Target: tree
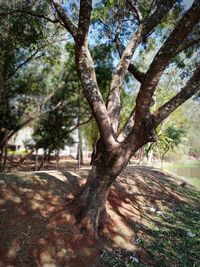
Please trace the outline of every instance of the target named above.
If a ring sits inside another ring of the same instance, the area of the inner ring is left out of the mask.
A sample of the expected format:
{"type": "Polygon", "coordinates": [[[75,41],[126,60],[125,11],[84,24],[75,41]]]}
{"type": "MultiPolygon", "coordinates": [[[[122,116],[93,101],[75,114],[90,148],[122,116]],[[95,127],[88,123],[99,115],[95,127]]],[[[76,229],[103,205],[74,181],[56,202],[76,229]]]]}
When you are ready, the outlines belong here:
{"type": "Polygon", "coordinates": [[[199,41],[200,1],[195,0],[188,10],[179,9],[179,1],[171,0],[147,1],[122,1],[119,5],[119,1],[101,1],[96,5],[90,0],[80,0],[80,7],[73,2],[77,14],[73,15],[73,10],[67,13],[66,5],[57,0],[51,0],[53,7],[52,11],[62,26],[70,33],[74,40],[77,71],[82,84],[83,90],[99,129],[100,135],[96,148],[95,159],[86,183],[70,206],[75,213],[76,220],[88,228],[91,228],[96,236],[99,228],[104,226],[106,218],[106,200],[110,187],[121,172],[126,166],[130,158],[134,155],[136,151],[147,143],[156,140],[156,127],[176,109],[199,90],[200,82],[200,62],[196,63],[192,73],[185,85],[173,97],[154,112],[151,111],[153,96],[165,70],[182,51],[196,45],[199,41]],[[114,40],[120,56],[119,61],[113,73],[106,102],[104,101],[97,82],[94,63],[90,52],[89,37],[95,11],[99,14],[112,19],[111,33],[114,29],[114,40]],[[123,82],[128,70],[140,83],[135,105],[124,128],[119,132],[121,104],[120,97],[123,82]],[[144,73],[134,65],[134,57],[141,45],[144,50],[149,37],[159,37],[160,47],[154,56],[152,61],[144,73]],[[175,12],[176,16],[172,20],[171,15],[175,12]]]}
{"type": "MultiPolygon", "coordinates": [[[[4,163],[1,165],[5,166],[7,145],[10,138],[19,130],[36,117],[37,109],[42,104],[39,100],[44,99],[45,93],[44,87],[45,82],[42,76],[47,75],[50,55],[58,56],[58,52],[55,48],[55,29],[45,21],[43,21],[37,17],[34,18],[26,13],[23,17],[18,13],[14,16],[8,13],[5,17],[2,13],[0,19],[1,26],[0,31],[0,36],[1,40],[0,47],[0,166],[2,162],[3,152],[5,152],[4,163]],[[45,59],[41,65],[41,58],[45,58],[45,59]],[[40,58],[40,66],[36,63],[40,58]],[[46,49],[50,43],[51,43],[50,49],[46,49]]],[[[23,3],[20,1],[15,1],[14,5],[19,8],[23,8],[23,3]]],[[[0,2],[1,13],[6,9],[6,3],[0,2]]],[[[56,27],[56,31],[58,34],[58,30],[56,27]]]]}
{"type": "Polygon", "coordinates": [[[80,81],[77,75],[74,54],[74,45],[68,42],[64,50],[65,60],[61,56],[55,64],[51,63],[50,82],[53,92],[43,106],[41,111],[41,115],[37,121],[36,119],[34,129],[33,138],[36,149],[43,148],[44,150],[44,157],[41,166],[49,157],[52,152],[59,154],[59,150],[64,148],[67,145],[72,145],[74,141],[71,134],[74,130],[78,128],[78,133],[79,141],[78,152],[81,152],[81,137],[82,137],[80,128],[81,126],[89,123],[92,118],[88,105],[83,95],[80,81]]]}
{"type": "MultiPolygon", "coordinates": [[[[155,131],[156,127],[179,106],[194,94],[199,89],[200,81],[200,63],[198,63],[192,76],[184,87],[171,99],[152,114],[150,108],[153,95],[164,71],[176,56],[181,51],[188,47],[191,41],[190,37],[200,20],[200,1],[196,0],[188,11],[183,14],[156,54],[146,73],[140,73],[131,62],[131,60],[136,49],[163,20],[173,7],[176,1],[166,1],[162,0],[153,5],[146,16],[140,12],[140,8],[132,1],[127,1],[130,5],[130,9],[137,20],[136,28],[125,47],[121,53],[121,57],[112,78],[107,103],[104,102],[99,89],[96,78],[94,64],[89,50],[88,41],[88,34],[91,20],[92,6],[92,1],[86,0],[80,1],[79,19],[77,25],[74,24],[61,5],[58,1],[53,1],[54,6],[57,13],[64,26],[70,33],[74,39],[75,43],[75,51],[78,74],[82,83],[84,92],[96,121],[100,132],[100,138],[97,145],[95,160],[86,183],[82,189],[81,194],[73,201],[76,208],[76,219],[91,226],[96,235],[99,227],[103,225],[106,215],[106,200],[110,187],[118,175],[126,166],[129,160],[140,147],[149,142],[156,140],[155,131]],[[129,130],[119,143],[120,135],[118,131],[121,105],[120,104],[120,94],[123,81],[128,68],[141,84],[136,101],[136,105],[124,130],[129,126],[129,130]]],[[[125,4],[124,9],[127,8],[125,4]]]]}
{"type": "Polygon", "coordinates": [[[57,89],[52,89],[53,92],[50,96],[48,100],[42,108],[42,114],[39,118],[35,123],[35,127],[33,135],[34,142],[37,149],[42,148],[50,155],[52,151],[57,151],[60,149],[64,149],[65,145],[74,143],[73,139],[70,134],[74,130],[80,126],[86,123],[91,119],[91,115],[86,102],[84,99],[80,100],[81,96],[80,89],[81,85],[76,73],[75,62],[74,57],[72,51],[73,45],[67,44],[68,53],[67,54],[67,59],[63,63],[61,58],[57,63],[51,66],[51,72],[58,67],[54,74],[52,78],[51,87],[57,89]]]}

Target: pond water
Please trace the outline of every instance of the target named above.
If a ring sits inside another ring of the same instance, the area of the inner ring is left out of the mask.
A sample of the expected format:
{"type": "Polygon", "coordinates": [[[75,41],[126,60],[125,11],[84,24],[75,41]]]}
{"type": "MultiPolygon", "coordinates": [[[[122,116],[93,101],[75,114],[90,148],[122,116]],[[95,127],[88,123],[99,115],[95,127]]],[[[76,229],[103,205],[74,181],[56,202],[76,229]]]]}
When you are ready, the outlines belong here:
{"type": "Polygon", "coordinates": [[[190,161],[192,162],[180,163],[169,163],[165,164],[164,168],[167,170],[168,170],[179,176],[189,183],[193,185],[200,190],[200,161],[190,161]]]}

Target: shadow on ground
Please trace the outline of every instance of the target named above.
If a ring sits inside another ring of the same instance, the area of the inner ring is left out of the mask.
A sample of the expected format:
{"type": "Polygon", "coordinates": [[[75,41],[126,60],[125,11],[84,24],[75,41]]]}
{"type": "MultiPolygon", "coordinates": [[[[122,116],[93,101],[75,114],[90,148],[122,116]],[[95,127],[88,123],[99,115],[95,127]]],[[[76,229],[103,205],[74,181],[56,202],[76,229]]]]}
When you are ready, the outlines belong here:
{"type": "Polygon", "coordinates": [[[46,172],[0,175],[0,267],[37,267],[77,267],[82,265],[86,267],[99,266],[197,266],[200,261],[197,251],[198,245],[199,230],[198,225],[199,219],[197,191],[191,186],[182,187],[180,181],[157,170],[144,167],[128,167],[120,176],[110,191],[107,204],[110,217],[109,223],[100,236],[100,242],[95,241],[87,232],[81,234],[76,225],[70,222],[70,214],[65,213],[65,205],[71,199],[85,181],[88,170],[73,172],[46,172]],[[54,213],[61,211],[55,220],[49,220],[54,213]],[[192,238],[187,236],[188,231],[196,235],[192,238]],[[133,256],[137,259],[135,263],[131,263],[133,256]]]}

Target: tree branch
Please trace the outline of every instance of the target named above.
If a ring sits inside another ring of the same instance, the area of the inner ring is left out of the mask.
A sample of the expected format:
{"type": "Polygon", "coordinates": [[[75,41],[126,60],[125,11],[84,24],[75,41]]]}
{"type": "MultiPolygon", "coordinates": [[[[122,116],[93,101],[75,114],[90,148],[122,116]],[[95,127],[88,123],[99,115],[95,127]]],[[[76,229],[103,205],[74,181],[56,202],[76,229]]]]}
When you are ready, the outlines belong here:
{"type": "Polygon", "coordinates": [[[178,107],[186,101],[193,95],[197,92],[200,91],[200,61],[194,73],[191,78],[187,83],[185,87],[181,89],[181,91],[175,96],[161,107],[153,114],[153,117],[155,124],[156,127],[166,118],[178,107]]]}
{"type": "MultiPolygon", "coordinates": [[[[31,55],[16,67],[6,80],[7,81],[22,67],[27,63],[31,61],[38,53],[39,52],[46,48],[47,47],[54,44],[54,43],[64,41],[62,40],[57,40],[55,41],[54,41],[50,43],[37,48],[31,55]]],[[[40,56],[36,57],[37,58],[40,56]]]]}
{"type": "Polygon", "coordinates": [[[83,44],[88,33],[90,22],[91,13],[92,9],[92,0],[80,0],[80,7],[79,16],[78,31],[76,39],[76,43],[77,41],[79,44],[79,45],[83,44]]]}
{"type": "Polygon", "coordinates": [[[64,27],[69,31],[71,35],[75,38],[75,37],[77,33],[77,28],[72,22],[67,15],[62,7],[59,2],[59,0],[52,0],[53,6],[54,6],[59,17],[63,23],[64,27]]]}
{"type": "Polygon", "coordinates": [[[65,13],[62,7],[58,4],[57,0],[53,0],[53,3],[60,18],[63,22],[65,26],[73,36],[75,41],[75,50],[77,71],[83,87],[84,93],[90,106],[100,131],[100,133],[105,143],[108,147],[112,146],[116,142],[114,138],[110,121],[106,107],[99,89],[97,84],[93,61],[90,53],[88,47],[87,36],[89,28],[91,12],[92,8],[92,0],[81,0],[80,2],[79,21],[78,28],[73,25],[65,13]]]}
{"type": "Polygon", "coordinates": [[[22,9],[18,9],[9,11],[2,12],[1,11],[0,16],[5,16],[10,15],[16,13],[24,13],[28,15],[32,15],[30,16],[41,18],[46,20],[52,23],[57,23],[60,21],[57,19],[52,19],[42,14],[38,14],[31,11],[26,10],[22,9]]]}
{"type": "Polygon", "coordinates": [[[93,116],[90,117],[85,121],[78,123],[70,129],[69,130],[67,133],[70,133],[79,127],[88,123],[93,119],[93,116]]]}
{"type": "Polygon", "coordinates": [[[97,84],[95,72],[94,67],[94,63],[90,54],[87,43],[80,47],[77,44],[76,49],[76,57],[78,72],[84,91],[84,93],[91,108],[93,114],[98,126],[101,136],[105,143],[108,147],[113,146],[116,142],[114,137],[110,120],[105,104],[97,84]]]}
{"type": "Polygon", "coordinates": [[[139,23],[140,23],[140,22],[143,18],[141,13],[140,12],[138,7],[135,2],[134,0],[134,2],[131,0],[127,0],[128,5],[129,5],[133,12],[135,16],[139,23]]]}
{"type": "Polygon", "coordinates": [[[123,127],[119,135],[118,136],[117,140],[120,142],[124,141],[125,139],[131,131],[134,125],[135,115],[135,108],[134,108],[131,113],[128,120],[127,121],[123,127]]]}
{"type": "Polygon", "coordinates": [[[179,44],[183,42],[195,25],[199,22],[200,18],[200,4],[199,0],[195,0],[191,8],[184,14],[182,18],[177,25],[165,42],[156,55],[147,72],[146,72],[144,81],[141,86],[136,101],[136,118],[134,128],[139,130],[141,125],[142,121],[147,120],[151,117],[150,112],[150,107],[153,95],[161,76],[173,57],[177,54],[176,50],[179,44]]]}
{"type": "Polygon", "coordinates": [[[135,65],[131,63],[128,68],[128,70],[134,77],[135,78],[141,83],[143,82],[145,75],[146,74],[142,72],[138,70],[138,69],[135,65]]]}
{"type": "Polygon", "coordinates": [[[6,80],[7,81],[22,67],[27,63],[32,60],[35,56],[35,54],[36,56],[39,51],[40,51],[39,47],[32,55],[29,56],[31,57],[29,57],[16,67],[6,80]]]}
{"type": "Polygon", "coordinates": [[[88,44],[87,37],[89,28],[91,12],[92,8],[92,0],[81,0],[80,3],[78,31],[77,37],[75,39],[75,49],[77,66],[78,74],[82,83],[83,89],[84,89],[84,93],[91,108],[93,114],[96,121],[102,138],[104,142],[107,147],[111,147],[117,143],[114,137],[110,120],[106,107],[97,83],[94,65],[90,52],[88,48],[88,44]]]}
{"type": "MultiPolygon", "coordinates": [[[[145,74],[144,73],[139,71],[138,68],[135,67],[134,64],[130,63],[128,67],[128,71],[132,74],[135,79],[137,79],[141,84],[142,82],[145,74]]],[[[117,31],[115,37],[115,41],[116,45],[120,58],[121,58],[123,53],[125,49],[125,48],[121,43],[120,38],[119,40],[119,35],[121,30],[121,26],[117,28],[117,31]]]]}
{"type": "Polygon", "coordinates": [[[133,55],[137,47],[142,41],[148,33],[149,34],[154,28],[154,27],[158,25],[166,15],[173,5],[176,0],[160,0],[157,6],[157,8],[152,15],[146,19],[143,23],[141,23],[130,39],[130,40],[126,48],[123,52],[122,56],[117,67],[112,79],[110,89],[109,95],[107,103],[107,108],[112,122],[112,126],[115,133],[116,133],[118,128],[119,122],[119,116],[121,107],[120,98],[120,91],[125,74],[130,64],[133,55]]]}
{"type": "MultiPolygon", "coordinates": [[[[121,44],[119,36],[121,32],[122,24],[122,17],[120,17],[120,18],[116,32],[114,40],[116,44],[119,55],[121,57],[125,49],[125,47],[121,44]]],[[[135,77],[133,78],[135,78],[141,83],[144,77],[144,73],[139,71],[131,62],[127,70],[135,77]]],[[[109,26],[105,23],[103,19],[99,17],[99,21],[106,27],[106,29],[109,33],[110,34],[114,35],[115,34],[111,31],[109,26]]]]}
{"type": "Polygon", "coordinates": [[[195,38],[190,40],[187,40],[179,46],[176,52],[177,52],[177,54],[182,52],[182,51],[186,50],[192,46],[196,45],[196,44],[200,43],[200,37],[195,38]]]}

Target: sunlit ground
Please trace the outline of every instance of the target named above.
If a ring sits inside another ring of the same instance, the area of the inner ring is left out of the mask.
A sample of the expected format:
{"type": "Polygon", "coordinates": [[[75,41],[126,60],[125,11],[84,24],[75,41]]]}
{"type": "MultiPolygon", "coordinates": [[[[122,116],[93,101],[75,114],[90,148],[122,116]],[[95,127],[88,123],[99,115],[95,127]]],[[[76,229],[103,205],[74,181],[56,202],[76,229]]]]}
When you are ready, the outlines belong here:
{"type": "Polygon", "coordinates": [[[199,251],[199,210],[198,193],[191,185],[182,186],[182,181],[166,175],[155,169],[139,166],[141,167],[128,167],[117,180],[109,193],[107,205],[110,220],[103,232],[99,234],[100,242],[95,241],[88,232],[80,232],[79,226],[74,224],[73,217],[65,207],[66,201],[73,198],[74,194],[86,180],[88,170],[62,172],[58,171],[0,175],[0,234],[1,238],[0,249],[0,266],[20,266],[27,267],[31,266],[52,267],[66,266],[75,267],[83,265],[87,267],[98,266],[196,266],[200,264],[199,251]]]}

